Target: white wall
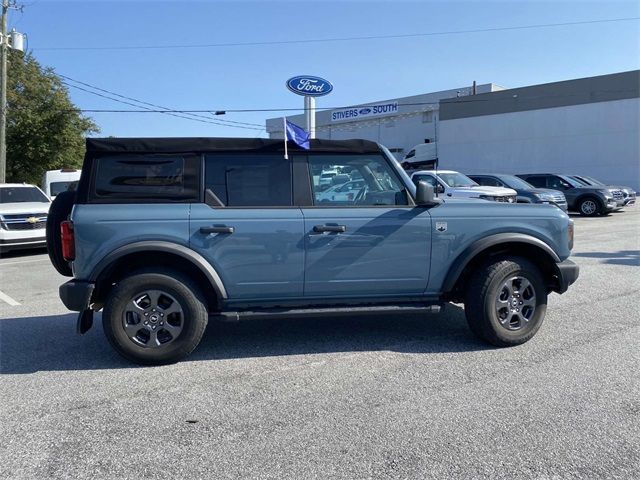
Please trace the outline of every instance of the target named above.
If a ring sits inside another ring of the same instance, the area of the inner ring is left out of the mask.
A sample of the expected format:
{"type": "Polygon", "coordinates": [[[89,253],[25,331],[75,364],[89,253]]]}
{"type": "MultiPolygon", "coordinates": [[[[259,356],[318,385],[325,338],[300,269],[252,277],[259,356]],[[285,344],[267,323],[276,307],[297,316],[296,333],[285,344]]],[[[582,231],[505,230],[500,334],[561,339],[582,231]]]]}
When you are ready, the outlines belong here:
{"type": "Polygon", "coordinates": [[[438,126],[439,168],[459,170],[466,173],[507,173],[548,172],[589,175],[607,183],[631,186],[640,191],[640,98],[603,102],[571,106],[440,121],[438,126]]]}

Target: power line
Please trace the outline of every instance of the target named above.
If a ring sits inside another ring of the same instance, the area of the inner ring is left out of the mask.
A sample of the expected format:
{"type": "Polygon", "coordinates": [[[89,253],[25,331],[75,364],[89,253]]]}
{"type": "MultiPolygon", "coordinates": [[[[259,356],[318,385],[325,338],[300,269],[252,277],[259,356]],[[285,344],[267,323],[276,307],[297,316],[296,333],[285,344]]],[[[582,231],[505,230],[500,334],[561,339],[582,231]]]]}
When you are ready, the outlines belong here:
{"type": "Polygon", "coordinates": [[[405,34],[361,36],[308,39],[250,42],[194,44],[152,45],[144,45],[76,47],[50,47],[34,48],[34,50],[47,51],[78,51],[101,50],[139,50],[162,49],[203,48],[237,47],[252,46],[279,45],[322,43],[352,41],[362,41],[384,39],[396,39],[451,35],[519,30],[597,24],[640,20],[640,17],[624,17],[626,18],[604,19],[555,23],[500,27],[432,32],[405,34]]]}
{"type": "MultiPolygon", "coordinates": [[[[138,99],[113,92],[82,81],[77,80],[67,76],[57,73],[58,76],[66,80],[74,82],[104,93],[135,102],[140,104],[162,109],[171,112],[172,108],[144,101],[138,99]]],[[[241,122],[225,119],[217,119],[214,121],[220,122],[251,126],[262,127],[262,125],[248,122],[241,122]]],[[[208,120],[212,120],[208,116],[191,113],[188,115],[208,120]]],[[[77,88],[76,86],[67,84],[65,81],[65,85],[71,86],[77,88]]],[[[96,92],[88,92],[92,94],[96,92]]]]}
{"type": "MultiPolygon", "coordinates": [[[[62,81],[64,85],[116,102],[139,108],[143,108],[143,110],[122,110],[119,112],[152,113],[160,113],[176,117],[215,125],[222,126],[254,130],[264,130],[264,127],[258,127],[239,125],[231,125],[217,120],[213,120],[201,115],[196,115],[196,113],[209,113],[212,111],[202,111],[196,112],[184,111],[180,111],[157,106],[163,110],[154,109],[130,102],[109,96],[75,85],[62,81]]],[[[97,110],[78,109],[74,110],[86,113],[101,113],[97,110]]],[[[114,94],[120,97],[129,98],[118,94],[114,94]]],[[[140,103],[148,103],[140,101],[132,99],[140,103]]]]}

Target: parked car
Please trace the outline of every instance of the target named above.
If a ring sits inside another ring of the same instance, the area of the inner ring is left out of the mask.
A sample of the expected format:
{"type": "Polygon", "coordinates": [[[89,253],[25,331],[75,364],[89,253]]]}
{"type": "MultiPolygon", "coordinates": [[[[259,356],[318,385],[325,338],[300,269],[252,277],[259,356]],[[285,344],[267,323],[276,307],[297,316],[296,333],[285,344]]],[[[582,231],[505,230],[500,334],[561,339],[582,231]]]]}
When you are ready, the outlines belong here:
{"type": "Polygon", "coordinates": [[[571,177],[581,182],[586,185],[590,186],[599,187],[604,187],[610,189],[617,189],[621,191],[623,195],[622,206],[630,206],[635,204],[636,200],[636,192],[632,187],[623,186],[607,185],[597,180],[592,177],[583,175],[571,175],[571,177]]]}
{"type": "Polygon", "coordinates": [[[49,198],[37,187],[29,184],[0,184],[0,253],[15,249],[40,248],[46,246],[46,236],[45,232],[47,217],[51,202],[49,198]]]}
{"type": "Polygon", "coordinates": [[[138,363],[155,364],[177,361],[196,349],[211,314],[238,320],[248,315],[278,316],[380,310],[423,309],[436,312],[447,302],[463,302],[471,331],[487,342],[502,347],[521,344],[533,337],[543,322],[549,292],[563,293],[578,278],[578,266],[568,259],[573,243],[573,223],[565,213],[551,205],[520,205],[516,216],[512,206],[494,202],[434,198],[433,189],[424,181],[414,185],[385,147],[369,141],[310,140],[310,151],[290,147],[291,161],[283,158],[282,140],[246,139],[212,139],[168,138],[152,139],[88,139],[83,169],[92,175],[82,175],[77,191],[60,193],[51,207],[49,235],[52,263],[61,274],[75,277],[60,287],[60,297],[67,308],[80,312],[77,331],[84,333],[91,327],[94,311],[103,309],[102,320],[105,336],[120,354],[138,363]],[[315,195],[321,180],[312,174],[319,164],[339,164],[341,172],[358,170],[365,184],[352,200],[320,203],[315,195]]]}
{"type": "Polygon", "coordinates": [[[447,170],[421,170],[411,174],[412,182],[425,181],[433,187],[437,194],[442,194],[447,197],[460,198],[477,198],[485,200],[510,203],[516,203],[517,196],[516,191],[510,188],[485,186],[481,186],[476,182],[467,176],[455,171],[447,170]]]}
{"type": "Polygon", "coordinates": [[[59,170],[51,170],[44,173],[41,187],[45,194],[53,199],[61,192],[67,190],[72,183],[77,182],[80,178],[81,169],[61,169],[59,170]]]}
{"type": "Polygon", "coordinates": [[[587,186],[567,175],[544,173],[546,174],[522,174],[516,175],[536,187],[543,188],[550,188],[556,190],[562,191],[566,197],[569,211],[575,211],[584,216],[593,216],[606,214],[619,209],[618,201],[622,199],[622,194],[621,190],[598,187],[587,186]]]}
{"type": "Polygon", "coordinates": [[[354,200],[360,191],[365,185],[365,181],[361,179],[359,180],[353,180],[342,184],[336,185],[322,192],[317,192],[315,196],[317,202],[350,202],[354,200]]]}
{"type": "Polygon", "coordinates": [[[332,169],[334,170],[323,170],[320,175],[319,181],[321,186],[328,187],[332,185],[333,183],[333,178],[339,174],[338,170],[332,169]]]}
{"type": "Polygon", "coordinates": [[[477,174],[468,176],[482,186],[487,186],[511,188],[517,192],[517,203],[546,203],[555,205],[564,211],[567,211],[567,202],[563,193],[559,191],[543,188],[536,188],[522,179],[514,175],[502,174],[477,174]]]}

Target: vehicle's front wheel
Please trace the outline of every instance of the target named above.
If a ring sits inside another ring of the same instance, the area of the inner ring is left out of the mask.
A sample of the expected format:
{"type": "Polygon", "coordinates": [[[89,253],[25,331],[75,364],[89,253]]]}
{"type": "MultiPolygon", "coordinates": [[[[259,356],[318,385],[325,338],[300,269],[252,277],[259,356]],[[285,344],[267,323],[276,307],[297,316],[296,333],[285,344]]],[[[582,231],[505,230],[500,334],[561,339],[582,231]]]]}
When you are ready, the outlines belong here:
{"type": "Polygon", "coordinates": [[[518,345],[524,343],[533,337],[540,327],[545,317],[547,301],[547,291],[540,270],[529,261],[520,257],[510,257],[494,260],[486,263],[472,274],[467,289],[465,301],[465,311],[468,324],[473,333],[482,339],[496,346],[503,347],[518,345]]]}
{"type": "Polygon", "coordinates": [[[109,341],[116,351],[128,359],[141,364],[156,365],[176,362],[190,354],[200,342],[208,321],[208,314],[204,298],[198,287],[191,280],[177,272],[168,271],[141,272],[135,273],[121,280],[112,290],[106,302],[103,314],[103,329],[109,341]]]}
{"type": "Polygon", "coordinates": [[[594,197],[588,197],[581,200],[578,206],[579,213],[583,216],[595,216],[603,212],[603,208],[600,202],[594,197]]]}

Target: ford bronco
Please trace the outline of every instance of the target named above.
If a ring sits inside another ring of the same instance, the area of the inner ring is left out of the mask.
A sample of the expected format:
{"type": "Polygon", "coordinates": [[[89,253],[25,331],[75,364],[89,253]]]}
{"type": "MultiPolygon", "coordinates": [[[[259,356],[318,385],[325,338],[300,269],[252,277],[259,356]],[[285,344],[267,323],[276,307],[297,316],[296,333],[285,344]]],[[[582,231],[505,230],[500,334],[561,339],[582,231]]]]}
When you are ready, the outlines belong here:
{"type": "Polygon", "coordinates": [[[423,181],[415,185],[384,146],[364,140],[312,140],[310,151],[289,144],[289,159],[283,158],[283,140],[223,138],[89,138],[78,190],[57,195],[49,216],[48,235],[50,259],[58,271],[73,278],[59,288],[64,306],[79,313],[77,328],[83,334],[93,325],[93,312],[102,310],[102,326],[109,342],[122,356],[141,364],[160,364],[178,361],[193,351],[200,341],[210,316],[238,319],[248,315],[325,315],[340,309],[355,311],[414,309],[437,311],[446,302],[463,303],[471,332],[495,346],[519,345],[533,337],[543,322],[549,292],[563,293],[578,278],[578,267],[568,259],[573,244],[573,222],[558,207],[542,204],[515,204],[436,198],[432,187],[423,181]],[[361,181],[350,196],[322,197],[321,173],[331,168],[361,181]]]}

